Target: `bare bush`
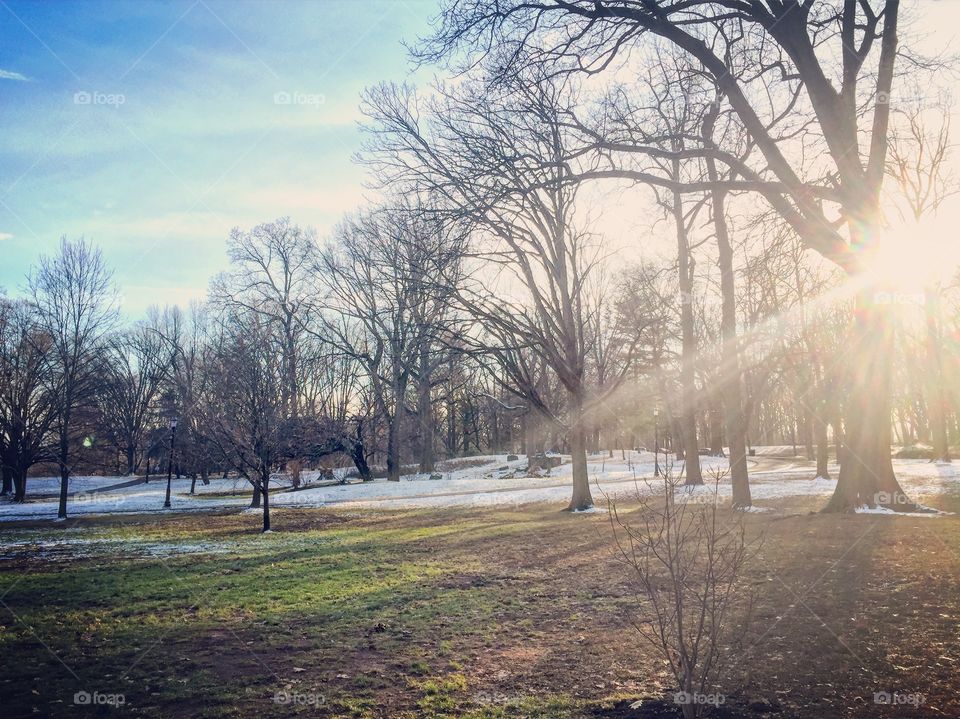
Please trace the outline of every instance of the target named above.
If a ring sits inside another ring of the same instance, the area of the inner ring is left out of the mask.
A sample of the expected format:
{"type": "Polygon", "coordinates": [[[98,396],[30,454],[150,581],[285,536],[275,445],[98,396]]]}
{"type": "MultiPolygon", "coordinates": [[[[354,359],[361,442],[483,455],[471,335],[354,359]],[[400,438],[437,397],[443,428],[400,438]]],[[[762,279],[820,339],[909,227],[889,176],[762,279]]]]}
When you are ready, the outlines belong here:
{"type": "Polygon", "coordinates": [[[619,557],[626,566],[642,611],[632,619],[633,626],[666,660],[680,690],[673,696],[685,719],[700,718],[711,705],[723,704],[724,695],[719,692],[728,663],[748,626],[753,597],[746,596],[748,609],[743,621],[735,621],[731,613],[736,600],[741,598],[741,576],[757,546],[747,541],[741,515],[734,512],[728,518],[719,508],[718,488],[724,473],[714,472],[712,492],[683,487],[683,479],[667,469],[662,485],[647,483],[646,491],[637,484],[638,510],[625,513],[610,500],[610,517],[619,557]]]}

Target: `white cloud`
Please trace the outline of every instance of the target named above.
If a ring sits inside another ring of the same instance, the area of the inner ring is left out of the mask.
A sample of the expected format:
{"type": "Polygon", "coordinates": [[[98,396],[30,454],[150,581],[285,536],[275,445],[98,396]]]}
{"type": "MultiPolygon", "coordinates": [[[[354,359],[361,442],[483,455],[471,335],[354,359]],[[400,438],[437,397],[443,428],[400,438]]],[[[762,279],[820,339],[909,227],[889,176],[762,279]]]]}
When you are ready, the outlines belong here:
{"type": "Polygon", "coordinates": [[[24,82],[28,82],[29,78],[17,72],[5,70],[0,67],[0,79],[4,79],[24,82]]]}
{"type": "Polygon", "coordinates": [[[3,241],[11,239],[15,236],[11,234],[4,232],[0,232],[0,241],[3,241]]]}

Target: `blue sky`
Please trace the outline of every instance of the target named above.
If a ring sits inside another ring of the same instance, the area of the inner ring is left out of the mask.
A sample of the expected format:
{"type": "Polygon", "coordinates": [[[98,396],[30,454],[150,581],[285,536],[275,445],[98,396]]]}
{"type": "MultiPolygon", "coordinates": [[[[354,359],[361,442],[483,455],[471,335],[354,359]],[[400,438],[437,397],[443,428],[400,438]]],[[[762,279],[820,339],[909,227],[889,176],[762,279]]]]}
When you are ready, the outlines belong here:
{"type": "Polygon", "coordinates": [[[148,304],[182,303],[204,294],[210,276],[226,266],[225,241],[231,226],[245,227],[286,214],[323,234],[364,196],[363,171],[349,159],[358,146],[358,95],[365,86],[381,81],[409,79],[410,65],[401,42],[425,34],[437,0],[284,0],[274,3],[212,0],[161,2],[24,2],[0,0],[0,286],[15,295],[40,253],[54,251],[61,235],[92,238],[103,250],[121,288],[126,312],[138,315],[148,304]]]}

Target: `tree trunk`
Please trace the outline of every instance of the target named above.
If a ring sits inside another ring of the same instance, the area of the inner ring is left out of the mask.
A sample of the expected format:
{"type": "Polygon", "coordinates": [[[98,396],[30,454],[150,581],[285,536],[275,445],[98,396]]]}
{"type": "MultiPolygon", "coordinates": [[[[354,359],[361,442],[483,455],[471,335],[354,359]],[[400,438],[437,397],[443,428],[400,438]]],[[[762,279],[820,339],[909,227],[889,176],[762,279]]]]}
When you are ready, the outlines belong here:
{"type": "Polygon", "coordinates": [[[837,463],[842,465],[845,440],[845,436],[842,418],[842,407],[839,401],[835,400],[831,402],[831,412],[833,432],[833,441],[835,449],[837,463]]]}
{"type": "Polygon", "coordinates": [[[525,453],[529,462],[531,456],[539,453],[541,450],[540,442],[538,438],[539,423],[538,418],[533,414],[534,410],[530,408],[524,416],[524,437],[525,453]]]}
{"type": "Polygon", "coordinates": [[[940,300],[938,288],[927,288],[925,295],[926,338],[928,361],[927,373],[929,418],[933,443],[933,460],[950,462],[949,445],[947,433],[946,410],[940,330],[940,300]]]}
{"type": "Polygon", "coordinates": [[[358,472],[363,482],[368,482],[373,480],[372,473],[366,459],[365,449],[363,437],[363,420],[358,420],[354,438],[350,445],[350,455],[358,472]]]}
{"type": "Polygon", "coordinates": [[[136,468],[135,455],[136,457],[136,446],[132,443],[128,443],[126,449],[126,454],[127,476],[133,476],[135,472],[136,468]]]}
{"type": "Polygon", "coordinates": [[[14,474],[13,478],[14,488],[14,503],[23,503],[25,500],[25,496],[27,476],[26,470],[18,469],[14,474]]]}
{"type": "MultiPolygon", "coordinates": [[[[702,485],[703,481],[699,460],[696,423],[695,357],[697,348],[692,302],[693,298],[693,260],[690,253],[681,193],[674,192],[673,212],[678,246],[679,284],[681,303],[681,329],[682,335],[680,376],[682,403],[680,421],[684,449],[686,480],[686,485],[702,485]]],[[[679,177],[679,162],[675,160],[675,175],[679,177]]]]}
{"type": "Polygon", "coordinates": [[[828,426],[825,415],[825,406],[821,402],[820,410],[814,415],[816,434],[817,456],[816,455],[817,465],[816,476],[827,479],[829,478],[829,471],[828,467],[829,459],[828,426]]]}
{"type": "Polygon", "coordinates": [[[399,434],[400,426],[400,414],[403,408],[398,405],[393,417],[388,420],[387,475],[388,481],[399,482],[401,477],[399,434]]]}
{"type": "Polygon", "coordinates": [[[590,489],[587,469],[586,450],[586,437],[584,429],[579,419],[569,433],[569,438],[572,462],[573,482],[572,498],[568,507],[569,510],[584,510],[593,507],[593,502],[590,489]]]}
{"type": "Polygon", "coordinates": [[[261,472],[261,482],[263,489],[262,493],[263,501],[263,532],[270,531],[269,495],[269,469],[261,472]]]}
{"type": "MultiPolygon", "coordinates": [[[[721,299],[721,355],[720,390],[722,399],[725,431],[730,453],[729,460],[732,488],[732,506],[737,509],[752,506],[746,458],[746,424],[743,407],[740,363],[736,324],[736,299],[733,254],[725,210],[726,193],[718,189],[712,192],[712,202],[718,250],[718,266],[720,273],[721,299]]],[[[714,182],[719,179],[714,160],[710,159],[707,166],[710,179],[714,182]]],[[[713,121],[703,129],[712,146],[713,121]]]]}
{"type": "Polygon", "coordinates": [[[858,291],[846,370],[845,437],[844,455],[835,492],[823,511],[830,512],[851,512],[861,506],[874,507],[878,505],[901,511],[910,511],[917,508],[905,495],[894,474],[890,450],[891,428],[890,388],[893,347],[893,324],[888,316],[889,306],[876,303],[876,287],[868,286],[858,291]]]}
{"type": "Polygon", "coordinates": [[[456,403],[451,393],[446,404],[446,421],[447,425],[446,438],[446,450],[448,458],[456,456],[458,441],[456,435],[456,403]]]}
{"type": "Polygon", "coordinates": [[[69,436],[66,430],[62,430],[60,438],[60,450],[59,454],[60,474],[61,481],[60,486],[58,513],[58,519],[67,519],[67,504],[68,486],[70,473],[68,461],[69,459],[69,436]]]}
{"type": "Polygon", "coordinates": [[[418,401],[417,409],[421,435],[419,469],[421,473],[432,473],[435,467],[434,446],[434,424],[431,400],[431,378],[423,369],[429,361],[422,351],[420,360],[421,372],[417,385],[418,401]]]}
{"type": "Polygon", "coordinates": [[[7,496],[13,492],[13,469],[5,463],[2,468],[2,489],[0,489],[0,496],[7,496]]]}
{"type": "Polygon", "coordinates": [[[722,411],[715,398],[711,398],[710,402],[709,417],[710,443],[710,451],[713,457],[724,457],[723,445],[722,411]]]}
{"type": "Polygon", "coordinates": [[[261,491],[259,486],[255,482],[253,485],[253,494],[250,506],[250,508],[259,508],[261,505],[261,491]]]}
{"type": "MultiPolygon", "coordinates": [[[[814,421],[813,414],[809,407],[805,407],[802,416],[803,425],[802,426],[802,433],[807,459],[812,461],[815,457],[814,446],[814,421]]],[[[809,383],[809,376],[807,380],[809,383]]]]}

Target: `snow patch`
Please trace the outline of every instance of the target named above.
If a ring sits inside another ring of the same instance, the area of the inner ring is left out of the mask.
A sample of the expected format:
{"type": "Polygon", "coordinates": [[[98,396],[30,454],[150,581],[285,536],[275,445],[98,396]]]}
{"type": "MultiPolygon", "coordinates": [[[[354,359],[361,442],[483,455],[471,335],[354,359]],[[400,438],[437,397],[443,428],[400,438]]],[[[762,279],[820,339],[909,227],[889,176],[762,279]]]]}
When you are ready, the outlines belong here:
{"type": "MultiPolygon", "coordinates": [[[[868,514],[907,517],[934,517],[945,516],[953,514],[949,512],[942,512],[938,510],[934,510],[922,512],[900,512],[886,507],[878,506],[874,507],[860,506],[855,509],[855,513],[860,514],[868,514]]],[[[923,507],[922,504],[917,506],[923,507]]]]}
{"type": "MultiPolygon", "coordinates": [[[[328,486],[311,486],[296,492],[270,492],[273,507],[321,508],[331,506],[355,509],[404,509],[453,507],[514,508],[523,504],[548,502],[565,507],[570,499],[573,472],[568,456],[546,476],[536,478],[502,473],[502,466],[525,467],[525,457],[508,463],[504,454],[465,459],[462,465],[445,463],[442,480],[429,480],[426,475],[406,475],[403,482],[389,482],[385,479],[328,486]]],[[[209,485],[196,484],[197,495],[189,495],[190,479],[173,480],[172,510],[162,510],[166,480],[103,491],[104,487],[129,482],[128,476],[76,478],[78,487],[87,490],[68,499],[68,515],[141,514],[199,512],[228,509],[259,516],[261,508],[250,508],[249,484],[244,480],[211,477],[209,485]],[[230,495],[238,489],[246,490],[243,495],[230,495]]],[[[618,453],[614,456],[588,456],[589,483],[606,498],[620,500],[663,494],[664,480],[653,478],[654,460],[651,452],[627,452],[623,459],[618,453]]],[[[811,478],[811,465],[788,460],[771,468],[750,473],[750,487],[753,500],[764,502],[792,497],[812,497],[827,500],[837,486],[837,481],[821,477],[811,478]]],[[[960,496],[960,463],[939,466],[926,460],[894,460],[894,466],[905,492],[914,502],[942,495],[960,496]]],[[[28,502],[22,505],[0,500],[0,520],[55,519],[57,512],[57,496],[37,494],[59,487],[59,478],[30,478],[28,485],[28,502]]],[[[677,487],[677,502],[729,502],[733,491],[729,476],[716,483],[708,480],[704,485],[677,487]]],[[[725,469],[729,461],[723,458],[701,457],[701,463],[706,473],[714,468],[725,469]]]]}
{"type": "Polygon", "coordinates": [[[583,509],[575,509],[571,510],[571,513],[608,513],[609,510],[595,506],[591,506],[591,507],[583,509]]]}

